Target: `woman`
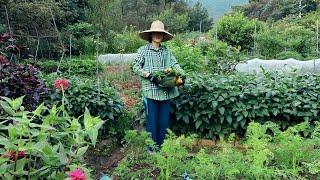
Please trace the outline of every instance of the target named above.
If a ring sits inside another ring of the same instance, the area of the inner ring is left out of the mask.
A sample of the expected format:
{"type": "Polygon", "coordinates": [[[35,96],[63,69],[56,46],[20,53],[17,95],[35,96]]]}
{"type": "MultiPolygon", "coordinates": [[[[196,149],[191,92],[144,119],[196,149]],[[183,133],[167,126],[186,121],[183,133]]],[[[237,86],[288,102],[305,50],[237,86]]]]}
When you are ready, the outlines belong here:
{"type": "Polygon", "coordinates": [[[137,58],[135,58],[133,65],[133,71],[141,77],[142,93],[144,98],[147,117],[146,131],[150,133],[153,140],[159,148],[161,146],[165,137],[166,130],[169,126],[170,104],[170,99],[180,96],[177,87],[164,88],[159,86],[159,80],[154,74],[157,72],[162,71],[165,73],[169,73],[172,68],[183,76],[184,76],[184,72],[179,65],[169,49],[160,43],[173,39],[173,35],[164,30],[164,24],[158,20],[152,23],[150,29],[139,33],[140,37],[145,40],[150,41],[146,45],[139,48],[137,58]]]}

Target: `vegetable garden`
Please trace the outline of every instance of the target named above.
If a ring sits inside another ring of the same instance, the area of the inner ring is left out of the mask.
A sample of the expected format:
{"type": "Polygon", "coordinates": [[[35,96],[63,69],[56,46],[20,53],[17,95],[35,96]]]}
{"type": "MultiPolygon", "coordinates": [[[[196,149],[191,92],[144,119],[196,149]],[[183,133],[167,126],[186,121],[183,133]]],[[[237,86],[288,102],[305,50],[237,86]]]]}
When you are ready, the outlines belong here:
{"type": "MultiPolygon", "coordinates": [[[[64,27],[60,12],[68,1],[62,1],[49,8],[42,17],[51,19],[42,26],[52,25],[56,36],[43,38],[37,37],[31,41],[32,37],[18,37],[19,28],[25,29],[18,14],[10,15],[16,5],[27,11],[31,7],[50,7],[45,3],[14,3],[10,1],[6,5],[4,16],[7,21],[0,26],[0,179],[12,180],[25,179],[70,179],[74,180],[95,179],[277,179],[320,179],[320,75],[314,72],[300,73],[293,71],[267,71],[262,68],[262,73],[256,74],[235,72],[235,66],[239,63],[255,57],[270,59],[298,58],[304,60],[319,58],[319,33],[317,25],[319,10],[319,4],[304,13],[303,18],[295,18],[293,14],[268,22],[278,15],[276,11],[267,21],[261,14],[254,20],[252,10],[256,1],[250,2],[247,6],[235,8],[233,12],[220,18],[205,32],[192,31],[169,23],[172,30],[176,30],[176,38],[164,44],[169,47],[186,74],[181,75],[172,70],[168,77],[161,72],[156,74],[164,86],[180,85],[185,79],[185,85],[179,88],[180,96],[171,100],[170,126],[164,143],[158,152],[153,153],[147,152],[147,147],[157,148],[145,129],[146,115],[142,101],[139,78],[132,71],[131,62],[103,63],[98,60],[99,55],[110,53],[134,53],[144,42],[139,39],[136,27],[129,26],[120,32],[105,30],[102,26],[107,24],[116,29],[112,21],[97,21],[100,12],[93,13],[92,8],[97,6],[97,1],[91,1],[87,7],[88,17],[77,22],[68,21],[64,27]]],[[[153,18],[173,19],[169,14],[174,9],[167,9],[165,13],[153,18]]],[[[188,10],[185,15],[179,15],[178,22],[194,18],[188,10]]],[[[183,10],[184,4],[171,3],[163,6],[183,10]]],[[[116,11],[120,3],[112,0],[113,4],[103,8],[116,11]]],[[[75,19],[80,18],[78,11],[71,9],[75,19]]],[[[35,28],[40,28],[41,19],[37,19],[35,28]]],[[[129,21],[127,15],[121,22],[129,21]]]]}

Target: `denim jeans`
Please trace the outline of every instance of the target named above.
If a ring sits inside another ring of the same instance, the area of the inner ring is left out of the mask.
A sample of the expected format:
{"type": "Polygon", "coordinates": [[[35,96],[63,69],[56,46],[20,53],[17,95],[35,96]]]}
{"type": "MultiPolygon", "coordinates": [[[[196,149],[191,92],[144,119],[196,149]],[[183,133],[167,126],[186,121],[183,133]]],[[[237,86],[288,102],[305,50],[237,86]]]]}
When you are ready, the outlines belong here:
{"type": "Polygon", "coordinates": [[[169,125],[170,111],[170,100],[160,101],[149,99],[145,99],[144,101],[145,105],[147,120],[146,127],[146,131],[150,133],[153,140],[160,148],[162,146],[165,137],[166,131],[169,125]]]}

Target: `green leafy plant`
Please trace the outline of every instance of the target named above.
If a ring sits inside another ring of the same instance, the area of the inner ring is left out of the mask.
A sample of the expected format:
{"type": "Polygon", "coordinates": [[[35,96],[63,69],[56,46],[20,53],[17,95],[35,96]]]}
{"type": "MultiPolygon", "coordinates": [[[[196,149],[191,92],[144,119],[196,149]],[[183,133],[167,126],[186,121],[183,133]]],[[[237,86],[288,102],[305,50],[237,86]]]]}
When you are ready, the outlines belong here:
{"type": "MultiPolygon", "coordinates": [[[[100,82],[102,83],[98,84],[93,80],[79,77],[69,77],[70,85],[69,89],[65,93],[65,107],[68,112],[72,115],[77,117],[83,114],[86,108],[95,116],[101,117],[101,119],[106,120],[106,122],[101,130],[101,135],[109,134],[116,135],[118,132],[120,136],[124,135],[124,131],[130,128],[130,123],[128,113],[126,113],[123,102],[113,87],[106,83],[100,82]]],[[[48,87],[52,88],[46,102],[48,104],[56,104],[60,105],[63,97],[61,93],[52,87],[54,82],[52,81],[56,79],[56,75],[48,76],[45,77],[48,87]]]]}
{"type": "Polygon", "coordinates": [[[98,117],[92,117],[86,108],[84,115],[84,126],[80,125],[79,118],[74,118],[67,113],[62,106],[58,107],[54,105],[49,110],[43,103],[33,111],[25,111],[22,105],[23,97],[15,99],[10,99],[5,97],[1,97],[1,108],[7,113],[0,116],[1,121],[0,126],[0,142],[1,146],[0,151],[1,155],[0,160],[0,177],[6,179],[14,179],[18,178],[33,179],[43,178],[50,179],[65,179],[67,171],[73,171],[76,167],[80,168],[86,172],[87,176],[90,176],[90,170],[83,166],[83,157],[90,145],[95,145],[99,130],[104,122],[98,117]]]}
{"type": "MultiPolygon", "coordinates": [[[[51,60],[43,60],[37,61],[34,65],[42,72],[46,74],[52,73],[58,71],[59,74],[62,74],[67,76],[72,75],[91,77],[94,76],[98,73],[104,72],[103,71],[104,65],[103,65],[90,57],[82,59],[78,58],[72,59],[64,59],[59,66],[59,61],[51,60]],[[98,70],[97,72],[97,68],[98,66],[98,70]]],[[[30,62],[25,62],[28,63],[30,62]]]]}
{"type": "Polygon", "coordinates": [[[281,126],[283,130],[290,126],[307,120],[312,124],[317,120],[319,109],[319,100],[318,95],[320,91],[320,76],[313,74],[298,75],[296,74],[287,75],[279,73],[267,73],[256,76],[256,75],[241,74],[221,75],[201,74],[197,74],[189,75],[184,89],[179,97],[172,101],[172,118],[171,129],[177,133],[197,133],[204,136],[213,138],[234,132],[240,135],[243,135],[247,126],[250,121],[255,120],[259,122],[264,122],[268,120],[272,120],[281,126]]]}

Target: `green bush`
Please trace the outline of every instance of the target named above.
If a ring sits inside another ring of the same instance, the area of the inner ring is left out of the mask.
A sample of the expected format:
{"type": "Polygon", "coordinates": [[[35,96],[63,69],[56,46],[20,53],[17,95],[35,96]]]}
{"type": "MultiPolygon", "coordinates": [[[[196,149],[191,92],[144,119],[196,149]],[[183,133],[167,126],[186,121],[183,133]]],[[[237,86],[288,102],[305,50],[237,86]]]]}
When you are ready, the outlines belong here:
{"type": "Polygon", "coordinates": [[[283,59],[281,60],[286,59],[293,58],[299,60],[303,59],[302,55],[299,53],[295,51],[286,51],[282,52],[276,55],[277,60],[278,59],[283,59]]]}
{"type": "MultiPolygon", "coordinates": [[[[70,59],[72,60],[67,59],[63,59],[60,65],[59,70],[62,74],[69,75],[69,66],[70,68],[70,75],[86,76],[91,77],[95,76],[97,72],[97,61],[93,59],[89,58],[87,58],[81,59],[77,58],[75,59],[70,59]]],[[[48,73],[56,72],[58,68],[59,64],[59,60],[41,60],[36,62],[35,66],[43,72],[47,74],[48,73]]],[[[98,62],[98,72],[99,72],[103,71],[103,67],[105,66],[98,62]]]]}
{"type": "Polygon", "coordinates": [[[235,66],[242,60],[244,59],[244,54],[245,53],[241,52],[241,47],[234,47],[226,43],[221,41],[217,41],[216,43],[211,44],[209,49],[207,49],[208,64],[207,69],[208,69],[212,72],[222,74],[227,74],[232,72],[235,70],[235,66]]]}
{"type": "Polygon", "coordinates": [[[319,116],[320,104],[320,85],[320,76],[308,74],[304,75],[282,75],[278,73],[270,74],[266,73],[265,75],[249,75],[243,74],[223,75],[195,74],[188,80],[183,93],[176,99],[172,103],[172,131],[183,133],[197,133],[209,137],[214,137],[216,134],[221,136],[233,132],[244,133],[248,123],[253,120],[261,121],[272,120],[280,124],[282,128],[286,128],[291,125],[307,120],[312,122],[319,116]]]}
{"type": "Polygon", "coordinates": [[[147,43],[146,41],[141,39],[138,35],[138,32],[134,31],[131,27],[128,31],[127,27],[121,34],[116,34],[115,39],[114,37],[114,42],[113,46],[115,47],[115,53],[136,53],[138,48],[147,43]]]}
{"type": "Polygon", "coordinates": [[[90,36],[94,34],[94,28],[92,24],[85,22],[81,22],[73,24],[67,26],[66,29],[69,34],[71,34],[76,38],[80,38],[84,36],[90,36]]]}
{"type": "MultiPolygon", "coordinates": [[[[95,80],[77,77],[69,77],[70,86],[65,92],[66,104],[66,108],[71,116],[78,116],[84,113],[85,107],[90,111],[92,115],[101,117],[101,119],[106,120],[106,122],[103,127],[103,133],[100,135],[108,134],[106,135],[116,134],[122,136],[125,130],[130,128],[130,120],[131,116],[126,111],[123,103],[121,99],[114,88],[110,84],[99,82],[101,83],[99,86],[95,80]]],[[[51,89],[50,96],[47,100],[47,104],[56,104],[60,105],[63,97],[61,91],[55,90],[53,86],[54,82],[58,77],[54,75],[49,75],[44,77],[46,82],[51,89]]]]}
{"type": "Polygon", "coordinates": [[[257,49],[258,53],[259,53],[267,58],[276,58],[277,54],[278,54],[284,51],[294,51],[299,53],[303,57],[314,56],[315,47],[314,32],[311,30],[302,26],[293,25],[282,23],[277,25],[269,28],[258,33],[256,37],[257,49]]]}
{"type": "Polygon", "coordinates": [[[202,52],[200,48],[195,46],[187,45],[182,45],[176,44],[179,42],[171,42],[173,43],[168,43],[168,45],[172,51],[172,52],[174,56],[177,60],[182,68],[183,69],[187,72],[199,72],[204,71],[206,67],[205,64],[205,58],[202,54],[202,52]]]}
{"type": "Polygon", "coordinates": [[[95,146],[97,141],[98,132],[104,122],[98,117],[91,116],[87,108],[83,115],[83,126],[79,122],[80,117],[73,117],[68,114],[62,106],[58,107],[54,105],[52,107],[48,107],[43,104],[39,105],[34,111],[26,111],[22,105],[23,97],[12,99],[4,97],[0,97],[0,109],[4,109],[5,113],[0,116],[1,121],[0,126],[0,179],[66,179],[68,176],[68,172],[72,171],[77,168],[79,168],[86,173],[87,178],[90,179],[90,170],[84,164],[84,156],[89,146],[95,146]]]}
{"type": "Polygon", "coordinates": [[[256,28],[257,33],[259,31],[262,26],[261,22],[255,20],[251,20],[246,17],[241,13],[235,13],[233,14],[221,17],[217,22],[215,27],[217,28],[218,36],[219,40],[221,40],[227,43],[232,46],[240,46],[242,51],[243,50],[250,50],[253,48],[255,28],[256,28]]]}
{"type": "Polygon", "coordinates": [[[319,163],[320,157],[320,138],[319,134],[320,130],[320,123],[317,123],[310,138],[303,137],[302,133],[311,126],[306,122],[301,123],[284,131],[280,130],[279,126],[271,122],[266,122],[262,124],[255,122],[249,123],[245,138],[240,141],[236,140],[234,133],[227,138],[222,139],[215,146],[202,148],[199,144],[195,136],[189,136],[185,137],[184,135],[178,137],[169,130],[169,131],[160,150],[150,157],[146,150],[146,146],[152,144],[146,132],[129,131],[125,139],[129,148],[127,156],[121,161],[116,169],[115,174],[120,179],[128,179],[132,178],[143,179],[211,179],[297,179],[319,179],[320,175],[319,163]]]}

